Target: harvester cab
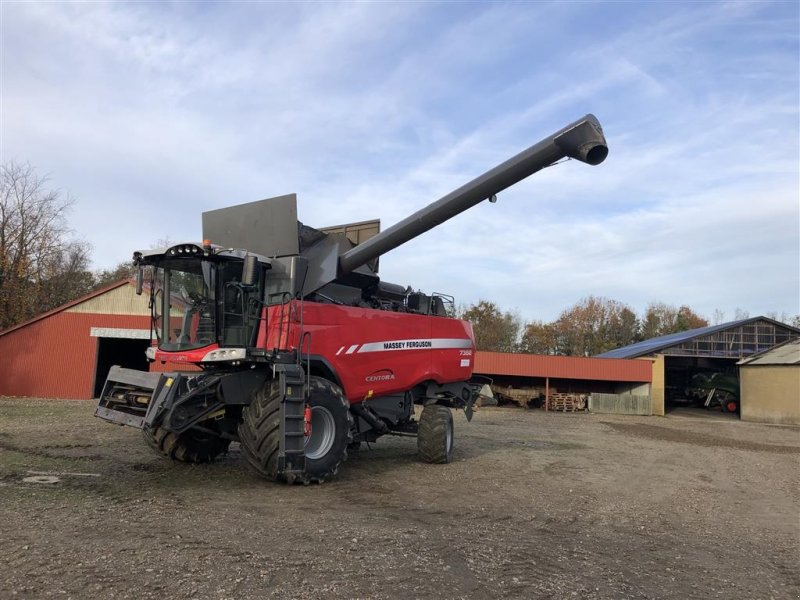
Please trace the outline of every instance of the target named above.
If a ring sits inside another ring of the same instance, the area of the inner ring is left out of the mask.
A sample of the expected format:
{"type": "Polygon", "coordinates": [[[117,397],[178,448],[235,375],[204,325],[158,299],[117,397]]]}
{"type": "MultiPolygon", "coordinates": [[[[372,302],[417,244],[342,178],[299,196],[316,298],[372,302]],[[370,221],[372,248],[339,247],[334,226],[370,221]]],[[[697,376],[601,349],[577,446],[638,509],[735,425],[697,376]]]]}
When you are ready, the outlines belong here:
{"type": "Polygon", "coordinates": [[[162,250],[134,253],[134,263],[137,268],[137,291],[148,288],[152,321],[151,332],[157,344],[148,350],[148,357],[154,361],[159,352],[163,360],[177,360],[193,363],[214,360],[213,351],[221,346],[252,346],[258,323],[260,300],[263,288],[263,272],[270,267],[269,259],[237,250],[232,250],[209,244],[182,243],[162,250]]]}
{"type": "Polygon", "coordinates": [[[454,437],[452,408],[464,408],[469,419],[480,384],[471,382],[476,350],[470,324],[452,317],[452,298],[439,294],[428,295],[405,286],[381,281],[376,269],[378,257],[512,185],[567,156],[594,166],[605,160],[607,149],[600,124],[589,114],[357,246],[342,234],[322,232],[297,221],[296,196],[289,195],[203,213],[203,243],[184,243],[158,250],[134,253],[138,293],[149,292],[154,344],[146,353],[155,366],[149,373],[112,366],[94,414],[105,420],[142,429],[146,441],[160,454],[184,462],[208,462],[237,442],[250,467],[266,478],[291,482],[323,481],[334,475],[349,450],[385,435],[416,436],[419,455],[426,462],[450,462],[454,437]],[[157,372],[166,363],[185,366],[175,371],[157,372]]]}

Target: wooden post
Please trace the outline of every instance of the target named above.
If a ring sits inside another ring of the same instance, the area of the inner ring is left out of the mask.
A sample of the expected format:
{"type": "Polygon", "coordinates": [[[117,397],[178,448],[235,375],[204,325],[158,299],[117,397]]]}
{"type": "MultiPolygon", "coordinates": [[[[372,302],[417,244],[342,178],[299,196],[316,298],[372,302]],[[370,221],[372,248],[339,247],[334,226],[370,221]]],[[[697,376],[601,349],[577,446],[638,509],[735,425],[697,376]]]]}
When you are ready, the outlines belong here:
{"type": "Polygon", "coordinates": [[[546,412],[549,411],[549,377],[546,377],[546,381],[545,402],[545,408],[546,412]]]}

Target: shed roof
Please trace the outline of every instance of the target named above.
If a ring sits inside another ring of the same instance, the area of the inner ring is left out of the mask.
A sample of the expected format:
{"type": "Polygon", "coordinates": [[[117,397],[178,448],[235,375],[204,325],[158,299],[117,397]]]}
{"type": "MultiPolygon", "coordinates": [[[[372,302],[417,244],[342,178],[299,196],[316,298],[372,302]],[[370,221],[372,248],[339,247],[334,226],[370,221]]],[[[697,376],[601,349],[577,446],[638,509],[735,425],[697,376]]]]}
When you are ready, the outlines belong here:
{"type": "Polygon", "coordinates": [[[652,363],[648,360],[632,360],[521,354],[478,351],[475,358],[475,373],[490,375],[504,375],[530,377],[548,377],[552,378],[644,383],[652,381],[652,363]]]}
{"type": "Polygon", "coordinates": [[[800,365],[800,338],[796,338],[757,355],[743,360],[738,363],[740,365],[752,366],[765,365],[800,365]]]}
{"type": "Polygon", "coordinates": [[[712,335],[726,330],[733,329],[759,321],[764,321],[800,335],[800,330],[766,317],[759,316],[706,327],[698,328],[648,339],[643,341],[619,348],[597,355],[597,358],[634,358],[658,353],[669,348],[683,344],[694,339],[712,335]]]}

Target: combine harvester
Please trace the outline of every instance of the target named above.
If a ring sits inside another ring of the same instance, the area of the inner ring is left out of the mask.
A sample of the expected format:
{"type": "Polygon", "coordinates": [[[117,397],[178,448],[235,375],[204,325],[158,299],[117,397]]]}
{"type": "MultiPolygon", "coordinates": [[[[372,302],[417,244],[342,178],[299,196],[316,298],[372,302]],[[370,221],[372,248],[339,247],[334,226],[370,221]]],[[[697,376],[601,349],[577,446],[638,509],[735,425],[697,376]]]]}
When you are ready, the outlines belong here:
{"type": "Polygon", "coordinates": [[[264,478],[289,482],[321,482],[335,475],[349,448],[387,435],[416,436],[420,459],[434,464],[451,461],[454,433],[451,409],[464,409],[469,420],[480,384],[470,383],[476,350],[470,324],[452,317],[453,298],[438,294],[428,295],[378,279],[376,258],[468,209],[538,171],[566,157],[593,165],[603,162],[609,150],[596,117],[587,115],[356,247],[344,235],[324,233],[297,222],[296,196],[290,195],[203,213],[203,243],[183,243],[159,251],[134,252],[138,294],[149,291],[153,334],[158,343],[147,350],[149,361],[196,366],[201,370],[158,373],[112,367],[94,414],[104,420],[142,429],[144,438],[156,451],[178,461],[199,463],[211,461],[237,440],[248,463],[264,478]],[[422,405],[419,421],[415,420],[414,404],[422,405]]]}

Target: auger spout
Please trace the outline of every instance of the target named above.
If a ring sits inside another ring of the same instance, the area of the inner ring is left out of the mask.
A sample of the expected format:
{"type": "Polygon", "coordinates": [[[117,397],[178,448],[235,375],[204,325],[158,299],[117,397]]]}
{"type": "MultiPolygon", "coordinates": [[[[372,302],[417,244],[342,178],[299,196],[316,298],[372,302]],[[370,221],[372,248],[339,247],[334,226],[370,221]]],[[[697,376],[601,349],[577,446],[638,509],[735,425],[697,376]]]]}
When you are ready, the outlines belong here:
{"type": "Polygon", "coordinates": [[[594,115],[588,114],[469,182],[361,244],[343,253],[339,258],[339,276],[344,275],[410,240],[513,185],[561,159],[568,157],[592,165],[598,165],[607,157],[608,149],[601,125],[594,115]]]}

